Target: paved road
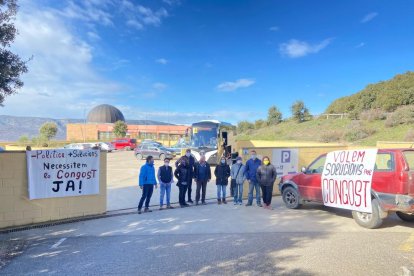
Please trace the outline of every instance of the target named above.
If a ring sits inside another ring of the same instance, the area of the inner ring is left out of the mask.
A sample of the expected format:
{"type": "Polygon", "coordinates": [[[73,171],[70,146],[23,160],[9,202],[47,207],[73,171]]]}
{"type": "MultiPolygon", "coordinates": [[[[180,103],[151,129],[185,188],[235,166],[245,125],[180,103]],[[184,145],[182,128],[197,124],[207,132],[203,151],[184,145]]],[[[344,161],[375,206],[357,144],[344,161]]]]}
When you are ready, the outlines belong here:
{"type": "Polygon", "coordinates": [[[29,274],[88,275],[114,274],[119,275],[414,275],[414,233],[412,224],[404,223],[394,216],[390,217],[381,229],[371,230],[361,228],[352,219],[348,211],[332,209],[317,205],[308,205],[299,210],[288,210],[284,208],[280,198],[276,197],[273,204],[275,209],[271,211],[256,207],[212,204],[188,208],[160,211],[139,215],[135,214],[125,215],[0,235],[0,242],[24,241],[26,245],[22,252],[0,271],[4,275],[29,274]]]}
{"type": "MultiPolygon", "coordinates": [[[[137,160],[134,155],[134,151],[116,151],[107,155],[107,184],[108,188],[107,193],[108,197],[107,206],[107,210],[115,210],[131,208],[136,208],[139,199],[141,195],[141,191],[138,186],[138,175],[140,167],[145,163],[145,160],[137,160]]],[[[216,187],[215,182],[214,178],[207,186],[207,198],[216,198],[216,187]]],[[[172,188],[171,199],[172,202],[178,202],[178,188],[174,184],[172,188]]],[[[159,189],[155,189],[152,198],[151,205],[159,205],[159,189]]],[[[159,166],[163,165],[163,161],[155,160],[155,166],[157,171],[159,166]]],[[[195,198],[195,192],[196,186],[193,182],[193,201],[195,198]]],[[[171,163],[174,169],[174,164],[177,159],[173,159],[171,163]]],[[[229,189],[227,191],[229,194],[229,189]]]]}

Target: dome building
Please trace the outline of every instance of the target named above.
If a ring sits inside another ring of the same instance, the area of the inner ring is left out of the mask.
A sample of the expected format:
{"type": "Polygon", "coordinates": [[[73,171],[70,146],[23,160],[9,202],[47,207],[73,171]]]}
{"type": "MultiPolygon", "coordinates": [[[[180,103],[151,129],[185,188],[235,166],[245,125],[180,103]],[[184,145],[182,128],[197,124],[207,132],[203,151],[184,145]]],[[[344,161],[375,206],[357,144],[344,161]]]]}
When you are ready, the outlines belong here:
{"type": "MultiPolygon", "coordinates": [[[[124,116],[120,110],[112,105],[103,104],[94,107],[90,110],[84,123],[74,123],[66,125],[66,135],[68,141],[109,141],[117,138],[113,132],[114,122],[121,121],[125,122],[124,116]]],[[[141,140],[144,139],[156,139],[163,142],[167,145],[174,143],[185,134],[188,128],[187,126],[173,125],[151,121],[150,125],[147,121],[142,121],[142,124],[127,124],[127,137],[141,140]]]]}
{"type": "Polygon", "coordinates": [[[125,121],[124,117],[121,111],[115,107],[111,105],[106,104],[102,104],[95,107],[88,113],[87,120],[88,123],[94,123],[107,124],[114,123],[117,121],[125,121]]]}

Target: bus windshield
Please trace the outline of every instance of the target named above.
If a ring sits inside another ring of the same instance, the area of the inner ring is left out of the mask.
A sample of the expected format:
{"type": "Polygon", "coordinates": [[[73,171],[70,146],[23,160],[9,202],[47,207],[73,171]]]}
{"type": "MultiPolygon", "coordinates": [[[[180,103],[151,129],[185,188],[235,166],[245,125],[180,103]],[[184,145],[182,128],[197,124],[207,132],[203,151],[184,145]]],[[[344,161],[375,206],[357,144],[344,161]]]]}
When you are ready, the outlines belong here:
{"type": "Polygon", "coordinates": [[[192,147],[200,147],[217,148],[217,140],[218,130],[217,125],[209,124],[199,124],[201,125],[196,124],[198,125],[193,125],[192,129],[191,144],[192,147]]]}

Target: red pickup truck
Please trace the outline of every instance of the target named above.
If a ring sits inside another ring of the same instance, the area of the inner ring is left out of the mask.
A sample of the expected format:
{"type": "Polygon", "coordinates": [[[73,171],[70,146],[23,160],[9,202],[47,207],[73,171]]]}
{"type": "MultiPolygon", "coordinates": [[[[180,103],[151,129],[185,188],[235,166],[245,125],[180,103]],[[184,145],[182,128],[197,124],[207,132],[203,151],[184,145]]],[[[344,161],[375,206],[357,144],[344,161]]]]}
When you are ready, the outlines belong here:
{"type": "MultiPolygon", "coordinates": [[[[372,213],[367,213],[352,211],[353,219],[360,225],[367,228],[375,228],[379,227],[390,212],[395,212],[403,221],[414,222],[414,149],[378,149],[375,167],[372,179],[371,191],[372,209],[372,213]]],[[[316,159],[306,168],[302,168],[302,172],[283,176],[279,185],[279,189],[282,195],[284,203],[288,208],[295,209],[300,207],[306,201],[323,202],[322,195],[321,178],[326,158],[326,153],[316,159]]]]}

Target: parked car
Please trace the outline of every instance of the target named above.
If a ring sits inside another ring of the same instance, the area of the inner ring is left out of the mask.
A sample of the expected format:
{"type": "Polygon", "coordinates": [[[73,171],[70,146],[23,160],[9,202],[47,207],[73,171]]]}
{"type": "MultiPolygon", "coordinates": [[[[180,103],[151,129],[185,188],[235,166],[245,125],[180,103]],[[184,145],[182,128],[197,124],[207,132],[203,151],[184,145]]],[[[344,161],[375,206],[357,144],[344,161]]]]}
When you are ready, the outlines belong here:
{"type": "MultiPolygon", "coordinates": [[[[367,228],[377,228],[390,213],[395,212],[400,219],[410,222],[414,222],[414,150],[410,149],[378,149],[377,158],[373,174],[371,187],[372,213],[365,213],[356,211],[352,211],[352,215],[355,221],[360,225],[367,228]]],[[[322,195],[321,178],[325,163],[326,153],[316,159],[306,168],[302,168],[302,172],[283,176],[279,185],[283,200],[287,208],[295,209],[300,207],[304,203],[308,201],[318,202],[323,203],[322,195]]]]}
{"type": "Polygon", "coordinates": [[[111,142],[115,149],[120,150],[133,150],[136,148],[137,144],[137,143],[136,139],[126,138],[118,138],[111,142]]]}
{"type": "Polygon", "coordinates": [[[149,144],[144,144],[142,145],[141,145],[135,149],[135,155],[138,160],[145,158],[150,155],[154,157],[154,159],[158,159],[163,160],[166,158],[173,159],[176,155],[171,151],[164,147],[157,147],[153,145],[149,144]]]}
{"type": "Polygon", "coordinates": [[[153,145],[157,147],[159,147],[163,146],[163,144],[154,140],[149,139],[145,139],[141,141],[140,145],[149,144],[149,145],[153,145]]]}
{"type": "Polygon", "coordinates": [[[104,151],[111,152],[114,150],[115,150],[115,148],[111,143],[103,142],[98,142],[94,143],[90,143],[88,144],[92,147],[90,148],[95,148],[95,147],[99,148],[99,149],[104,151]]]}
{"type": "Polygon", "coordinates": [[[91,144],[87,143],[74,143],[66,145],[62,148],[69,149],[77,149],[81,150],[88,149],[92,148],[91,144]]]}
{"type": "Polygon", "coordinates": [[[170,147],[167,147],[167,149],[172,151],[177,155],[181,155],[183,149],[186,149],[190,146],[185,143],[178,143],[170,147]]]}

